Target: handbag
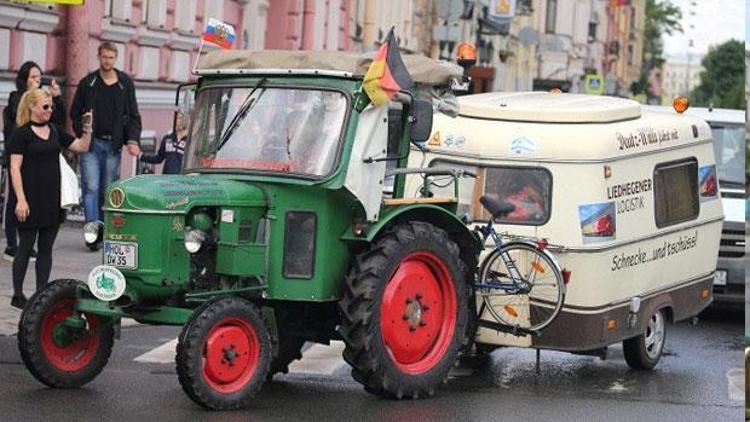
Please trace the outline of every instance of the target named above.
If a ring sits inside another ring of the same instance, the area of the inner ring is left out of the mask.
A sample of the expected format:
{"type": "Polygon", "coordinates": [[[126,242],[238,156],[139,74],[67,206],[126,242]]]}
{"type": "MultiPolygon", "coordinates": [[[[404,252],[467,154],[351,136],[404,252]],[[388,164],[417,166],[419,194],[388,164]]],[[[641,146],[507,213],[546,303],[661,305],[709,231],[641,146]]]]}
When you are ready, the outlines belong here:
{"type": "Polygon", "coordinates": [[[62,154],[59,154],[61,181],[60,207],[69,209],[71,207],[79,205],[79,188],[77,175],[64,158],[62,154]]]}

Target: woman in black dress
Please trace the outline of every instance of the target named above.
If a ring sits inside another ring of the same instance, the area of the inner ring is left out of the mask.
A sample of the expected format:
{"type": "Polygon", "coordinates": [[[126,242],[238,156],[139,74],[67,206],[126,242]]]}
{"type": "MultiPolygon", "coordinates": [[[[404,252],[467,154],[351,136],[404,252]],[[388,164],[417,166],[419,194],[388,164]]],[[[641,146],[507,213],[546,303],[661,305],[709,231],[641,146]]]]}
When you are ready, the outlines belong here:
{"type": "Polygon", "coordinates": [[[12,186],[17,198],[15,213],[19,223],[19,246],[13,265],[13,282],[14,294],[11,300],[11,306],[23,308],[27,300],[23,294],[23,283],[28,265],[29,256],[38,237],[38,252],[36,266],[37,290],[41,289],[48,281],[52,263],[52,250],[62,216],[60,195],[61,183],[59,155],[64,147],[76,152],[86,152],[89,148],[91,135],[90,114],[82,138],[74,138],[49,122],[55,106],[48,92],[33,87],[25,92],[19,103],[16,120],[17,126],[6,149],[10,157],[10,175],[12,186]]]}
{"type": "MultiPolygon", "coordinates": [[[[3,110],[3,132],[6,143],[10,140],[15,129],[18,105],[23,94],[28,89],[41,87],[43,79],[41,69],[38,64],[32,61],[27,61],[20,66],[15,83],[17,89],[9,94],[7,105],[3,110]]],[[[8,188],[3,216],[3,222],[6,238],[6,247],[2,258],[13,262],[17,248],[17,221],[15,215],[16,197],[10,185],[8,177],[8,188]]],[[[65,106],[60,88],[54,79],[50,79],[48,91],[52,97],[55,108],[49,120],[61,127],[65,124],[65,106]]],[[[6,154],[3,165],[9,176],[9,158],[6,154]]],[[[35,252],[32,251],[32,262],[35,258],[35,252]]]]}

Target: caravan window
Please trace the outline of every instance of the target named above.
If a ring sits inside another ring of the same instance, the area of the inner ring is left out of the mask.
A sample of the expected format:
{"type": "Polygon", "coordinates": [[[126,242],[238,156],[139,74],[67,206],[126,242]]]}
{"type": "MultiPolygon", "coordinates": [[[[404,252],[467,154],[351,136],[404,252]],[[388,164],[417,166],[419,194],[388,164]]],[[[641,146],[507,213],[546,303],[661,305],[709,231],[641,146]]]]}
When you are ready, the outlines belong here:
{"type": "MultiPolygon", "coordinates": [[[[485,175],[484,195],[493,196],[515,206],[515,210],[500,221],[500,223],[530,225],[541,225],[546,223],[550,217],[551,196],[552,188],[552,178],[550,172],[546,169],[526,167],[487,167],[485,175]]],[[[489,213],[482,209],[482,221],[490,218],[489,213]]]]}
{"type": "MultiPolygon", "coordinates": [[[[531,225],[543,225],[549,220],[551,203],[552,187],[552,176],[548,170],[536,167],[523,167],[503,166],[479,167],[442,160],[435,160],[430,163],[430,167],[444,167],[465,169],[477,173],[478,179],[462,178],[459,182],[459,213],[468,214],[471,221],[486,221],[492,216],[480,205],[479,198],[483,195],[488,195],[510,203],[516,207],[514,211],[505,218],[497,222],[508,224],[531,225]]],[[[433,184],[432,191],[437,196],[453,196],[453,187],[450,176],[442,180],[438,180],[439,184],[433,184]]]]}
{"type": "Polygon", "coordinates": [[[698,165],[696,159],[692,159],[660,164],[654,169],[654,197],[656,226],[660,228],[697,218],[699,213],[698,182],[698,165]]]}

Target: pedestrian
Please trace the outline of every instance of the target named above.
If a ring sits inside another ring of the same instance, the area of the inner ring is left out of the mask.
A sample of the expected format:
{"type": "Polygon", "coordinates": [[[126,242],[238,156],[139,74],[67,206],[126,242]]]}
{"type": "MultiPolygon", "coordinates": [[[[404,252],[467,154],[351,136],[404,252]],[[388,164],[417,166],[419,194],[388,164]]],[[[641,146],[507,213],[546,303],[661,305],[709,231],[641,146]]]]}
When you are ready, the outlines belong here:
{"type": "Polygon", "coordinates": [[[139,157],[141,161],[152,164],[159,164],[165,162],[161,174],[179,174],[181,170],[187,138],[187,128],[186,121],[183,111],[177,110],[175,118],[175,125],[176,135],[174,131],[167,134],[162,138],[160,146],[156,154],[144,154],[139,157]]]}
{"type": "MultiPolygon", "coordinates": [[[[7,106],[3,109],[3,133],[5,142],[9,141],[16,127],[16,118],[18,105],[22,96],[28,89],[42,87],[42,70],[34,61],[27,61],[21,65],[15,80],[16,90],[9,94],[7,106]]],[[[17,221],[15,215],[16,197],[9,183],[9,156],[5,154],[3,162],[6,185],[5,206],[3,212],[3,222],[6,239],[6,247],[2,258],[12,262],[15,256],[17,245],[17,221]]],[[[52,96],[55,109],[51,117],[50,121],[62,128],[65,122],[65,107],[60,88],[54,79],[50,78],[43,82],[49,81],[49,92],[52,96]]],[[[36,259],[36,252],[32,250],[31,257],[32,261],[36,259]]]]}
{"type": "Polygon", "coordinates": [[[70,116],[76,136],[80,137],[82,133],[81,116],[92,110],[94,115],[92,141],[90,151],[81,155],[81,175],[85,222],[103,222],[103,212],[104,194],[109,185],[117,179],[120,171],[121,151],[124,144],[131,156],[138,156],[140,152],[141,118],[137,105],[134,85],[130,77],[114,67],[118,52],[116,46],[110,42],[104,42],[98,48],[99,68],[85,76],[79,83],[72,103],[70,116]]]}
{"type": "Polygon", "coordinates": [[[48,281],[51,269],[53,244],[64,213],[61,207],[61,177],[59,156],[64,148],[81,153],[88,151],[91,139],[91,114],[86,115],[81,127],[82,137],[74,138],[49,121],[55,106],[50,94],[40,88],[31,88],[26,91],[19,102],[16,119],[16,128],[7,146],[7,151],[10,155],[10,180],[17,199],[15,213],[18,221],[19,243],[13,265],[13,295],[10,305],[22,309],[27,301],[23,293],[23,283],[28,265],[30,252],[37,242],[38,254],[36,265],[36,290],[41,289],[48,281]]]}

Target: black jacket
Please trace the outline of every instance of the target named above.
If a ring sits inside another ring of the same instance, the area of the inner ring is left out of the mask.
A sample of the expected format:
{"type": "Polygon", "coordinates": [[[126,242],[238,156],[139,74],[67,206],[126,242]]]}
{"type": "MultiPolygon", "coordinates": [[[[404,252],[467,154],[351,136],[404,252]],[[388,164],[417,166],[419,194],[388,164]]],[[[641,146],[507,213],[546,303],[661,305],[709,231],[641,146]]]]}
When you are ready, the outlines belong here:
{"type": "MultiPolygon", "coordinates": [[[[142,126],[141,119],[136,101],[134,85],[130,77],[115,68],[118,78],[118,84],[123,95],[117,96],[115,116],[122,116],[115,119],[115,124],[112,130],[112,141],[116,149],[120,149],[125,142],[133,141],[139,144],[142,126]]],[[[81,116],[86,112],[93,109],[95,102],[96,83],[99,78],[99,70],[90,73],[79,82],[71,107],[70,116],[72,120],[73,130],[79,138],[82,134],[81,116]]]]}
{"type": "Polygon", "coordinates": [[[185,146],[185,137],[178,142],[175,133],[171,132],[163,136],[158,152],[155,154],[143,154],[140,159],[145,162],[153,164],[158,164],[165,162],[162,170],[162,174],[178,174],[181,172],[185,146]]]}
{"type": "MultiPolygon", "coordinates": [[[[16,127],[16,123],[17,109],[20,102],[21,98],[25,91],[14,91],[9,94],[7,106],[3,109],[3,133],[5,142],[9,142],[13,132],[16,127]]],[[[51,116],[50,121],[62,128],[65,122],[65,103],[61,94],[56,97],[53,97],[53,101],[55,108],[51,116]]]]}

